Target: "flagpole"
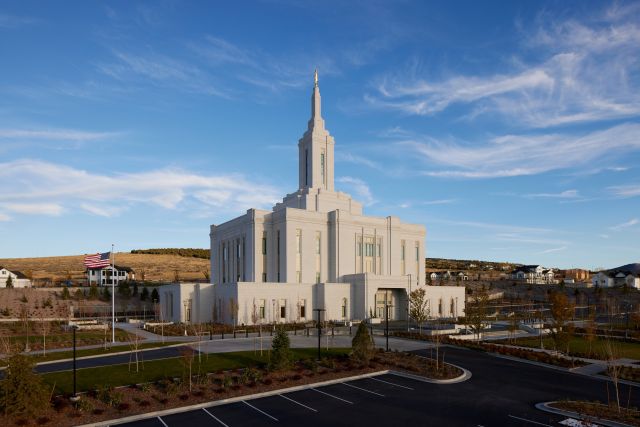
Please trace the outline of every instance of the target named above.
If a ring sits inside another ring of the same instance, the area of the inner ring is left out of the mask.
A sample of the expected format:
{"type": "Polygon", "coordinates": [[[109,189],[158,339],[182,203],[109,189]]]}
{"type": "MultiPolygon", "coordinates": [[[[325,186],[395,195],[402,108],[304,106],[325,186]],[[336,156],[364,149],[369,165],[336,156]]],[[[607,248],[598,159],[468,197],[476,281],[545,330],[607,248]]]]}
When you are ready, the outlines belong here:
{"type": "Polygon", "coordinates": [[[115,343],[115,281],[114,277],[115,269],[115,259],[114,246],[112,243],[112,248],[111,252],[112,258],[112,343],[115,343]]]}

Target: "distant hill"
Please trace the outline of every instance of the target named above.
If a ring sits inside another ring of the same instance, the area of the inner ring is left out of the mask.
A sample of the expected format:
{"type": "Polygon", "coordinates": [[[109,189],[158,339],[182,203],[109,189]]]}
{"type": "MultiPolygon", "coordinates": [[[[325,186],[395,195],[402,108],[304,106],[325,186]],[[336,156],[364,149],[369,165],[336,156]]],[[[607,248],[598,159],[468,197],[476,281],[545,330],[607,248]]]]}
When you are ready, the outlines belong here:
{"type": "Polygon", "coordinates": [[[504,271],[511,270],[521,265],[521,264],[475,260],[441,259],[443,258],[425,258],[425,267],[427,271],[436,270],[462,270],[467,271],[480,270],[484,271],[489,270],[504,271]]]}
{"type": "Polygon", "coordinates": [[[617,272],[621,271],[623,272],[636,274],[640,274],[640,263],[633,263],[625,265],[619,267],[608,270],[608,271],[613,272],[617,272]]]}
{"type": "Polygon", "coordinates": [[[189,257],[206,259],[210,259],[210,249],[188,248],[153,248],[151,249],[138,249],[130,251],[133,254],[148,254],[171,255],[175,255],[185,257],[189,257]]]}
{"type": "MultiPolygon", "coordinates": [[[[176,269],[181,281],[201,281],[205,279],[205,274],[209,269],[209,260],[196,257],[181,256],[176,254],[115,253],[115,264],[130,267],[135,271],[137,280],[141,280],[144,272],[144,279],[148,281],[174,281],[176,269]]],[[[70,256],[0,259],[0,265],[10,270],[17,270],[32,276],[36,280],[46,283],[63,280],[78,281],[84,279],[85,268],[83,264],[84,255],[75,255],[70,256]]]]}

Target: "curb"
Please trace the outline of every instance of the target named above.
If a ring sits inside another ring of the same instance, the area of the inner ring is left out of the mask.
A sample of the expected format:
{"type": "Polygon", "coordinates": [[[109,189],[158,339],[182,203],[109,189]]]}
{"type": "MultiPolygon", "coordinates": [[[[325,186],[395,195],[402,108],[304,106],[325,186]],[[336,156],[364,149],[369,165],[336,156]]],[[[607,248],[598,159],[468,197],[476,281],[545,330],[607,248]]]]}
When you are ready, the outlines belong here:
{"type": "MultiPolygon", "coordinates": [[[[412,374],[396,371],[392,371],[400,376],[404,376],[408,378],[430,383],[441,384],[453,384],[466,381],[472,377],[472,373],[468,370],[458,365],[452,364],[453,363],[443,362],[455,367],[463,371],[463,374],[458,377],[450,379],[440,380],[429,379],[412,374]]],[[[422,358],[429,359],[424,356],[417,355],[422,358]]]]}
{"type": "Polygon", "coordinates": [[[246,400],[252,400],[275,395],[303,390],[311,388],[319,387],[350,381],[378,376],[390,373],[396,371],[385,370],[370,373],[330,380],[309,384],[267,391],[265,392],[246,395],[192,405],[145,413],[96,423],[92,423],[78,426],[76,427],[89,427],[93,426],[100,427],[105,427],[156,417],[174,414],[192,410],[224,405],[226,404],[238,402],[246,400]]]}
{"type": "Polygon", "coordinates": [[[548,405],[551,403],[556,403],[554,402],[543,402],[535,405],[536,409],[546,412],[573,418],[590,422],[594,422],[604,426],[611,427],[631,427],[631,425],[594,417],[588,417],[574,412],[553,408],[548,405]]]}

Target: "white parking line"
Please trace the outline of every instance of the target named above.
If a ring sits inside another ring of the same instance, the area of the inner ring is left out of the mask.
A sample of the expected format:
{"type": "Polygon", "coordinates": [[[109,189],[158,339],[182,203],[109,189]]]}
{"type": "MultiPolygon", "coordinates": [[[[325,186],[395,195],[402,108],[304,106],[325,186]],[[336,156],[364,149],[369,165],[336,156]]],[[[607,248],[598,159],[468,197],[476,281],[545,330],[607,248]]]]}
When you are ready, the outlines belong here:
{"type": "Polygon", "coordinates": [[[351,384],[345,383],[344,382],[340,384],[342,384],[365,392],[367,392],[378,396],[385,397],[385,396],[379,393],[375,392],[359,387],[355,386],[351,384]]]}
{"type": "Polygon", "coordinates": [[[162,423],[164,427],[168,427],[168,425],[164,422],[160,416],[157,416],[157,419],[162,423]]]}
{"type": "Polygon", "coordinates": [[[205,408],[202,408],[204,412],[205,412],[209,415],[219,423],[223,426],[225,427],[229,427],[229,426],[215,416],[205,408]]]}
{"type": "Polygon", "coordinates": [[[390,382],[378,379],[378,378],[371,377],[367,379],[369,379],[394,386],[410,390],[414,390],[413,388],[406,386],[390,382]]]}
{"type": "Polygon", "coordinates": [[[523,421],[533,424],[548,427],[554,427],[550,425],[538,422],[515,416],[509,414],[508,416],[511,418],[517,419],[523,421]]]}
{"type": "Polygon", "coordinates": [[[347,400],[333,395],[317,389],[313,388],[310,389],[319,393],[323,394],[336,399],[339,400],[343,401],[349,404],[353,404],[353,402],[347,400]]]}
{"type": "Polygon", "coordinates": [[[283,398],[299,405],[314,412],[318,412],[317,410],[301,403],[284,395],[280,394],[278,395],[283,398]]]}
{"type": "Polygon", "coordinates": [[[265,412],[254,406],[243,400],[242,402],[244,403],[248,406],[277,422],[279,421],[278,419],[265,412]]]}

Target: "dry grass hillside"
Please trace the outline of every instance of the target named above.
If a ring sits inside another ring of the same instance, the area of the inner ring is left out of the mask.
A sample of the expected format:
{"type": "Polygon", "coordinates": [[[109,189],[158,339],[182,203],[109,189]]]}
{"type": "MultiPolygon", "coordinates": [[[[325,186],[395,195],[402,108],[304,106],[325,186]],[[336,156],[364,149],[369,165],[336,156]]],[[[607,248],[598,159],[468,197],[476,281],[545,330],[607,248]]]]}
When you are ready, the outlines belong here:
{"type": "MultiPolygon", "coordinates": [[[[209,260],[171,255],[143,254],[116,253],[115,264],[130,267],[135,271],[137,280],[143,280],[142,274],[144,271],[144,281],[174,281],[176,269],[181,281],[205,281],[205,272],[209,271],[209,260]]],[[[32,258],[16,258],[0,259],[0,265],[8,269],[21,271],[27,275],[31,274],[37,285],[42,285],[67,280],[77,281],[85,279],[83,261],[84,255],[67,256],[32,258]]]]}

